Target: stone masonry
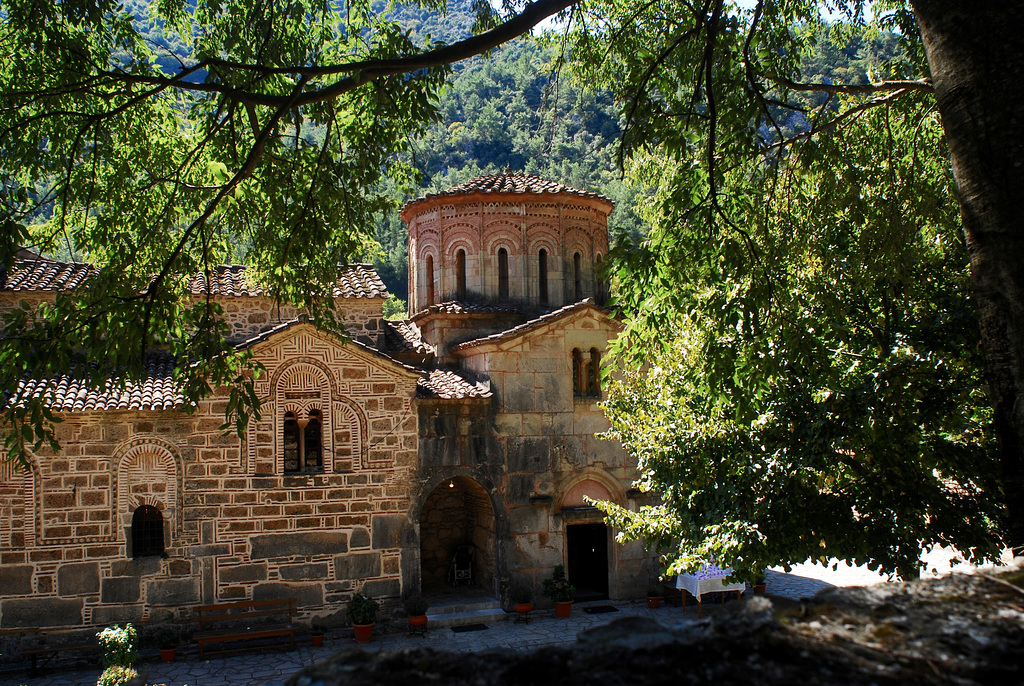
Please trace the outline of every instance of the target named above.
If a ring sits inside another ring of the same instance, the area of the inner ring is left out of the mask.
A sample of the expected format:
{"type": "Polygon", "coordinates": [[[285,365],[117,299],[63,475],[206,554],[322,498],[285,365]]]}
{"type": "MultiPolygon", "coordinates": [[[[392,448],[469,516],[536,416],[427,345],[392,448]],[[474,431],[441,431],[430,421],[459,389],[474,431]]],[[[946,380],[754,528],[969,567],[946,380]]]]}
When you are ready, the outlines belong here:
{"type": "MultiPolygon", "coordinates": [[[[570,524],[603,522],[585,495],[635,507],[635,466],[618,445],[594,436],[607,428],[596,367],[621,326],[598,305],[604,294],[594,266],[607,252],[607,198],[507,171],[410,203],[402,212],[410,227],[410,320],[386,323],[380,313],[388,293],[369,265],[341,267],[336,296],[345,336],[318,329],[295,308],[276,304],[247,282],[244,267],[226,266],[191,282],[192,296],[217,298],[235,340],[266,368],[255,384],[262,411],[242,439],[221,430],[228,394],[220,388],[188,413],[172,380],[173,361],[156,351],[149,378],[130,387],[94,391],[71,379],[26,380],[25,392],[51,391],[61,450],[34,453],[30,472],[0,460],[0,652],[16,654],[23,638],[38,630],[92,633],[99,626],[128,621],[149,625],[190,618],[193,605],[239,599],[298,597],[301,620],[319,616],[341,621],[340,609],[356,590],[382,600],[389,612],[410,592],[446,583],[452,556],[460,545],[472,550],[474,582],[505,602],[511,582],[533,584],[538,605],[542,579],[571,557],[570,524]],[[141,524],[144,513],[158,513],[155,534],[141,524]]],[[[52,300],[58,292],[87,287],[93,267],[30,256],[0,277],[0,312],[52,300]]],[[[617,545],[608,529],[607,595],[614,599],[640,596],[655,564],[642,547],[617,545]]]]}

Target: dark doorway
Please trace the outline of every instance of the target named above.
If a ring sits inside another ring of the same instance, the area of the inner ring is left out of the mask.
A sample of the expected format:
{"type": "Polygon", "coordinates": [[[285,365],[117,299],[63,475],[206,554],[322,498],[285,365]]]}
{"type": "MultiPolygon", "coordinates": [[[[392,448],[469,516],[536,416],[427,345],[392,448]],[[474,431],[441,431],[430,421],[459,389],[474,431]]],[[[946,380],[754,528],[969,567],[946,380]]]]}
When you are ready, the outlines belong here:
{"type": "Polygon", "coordinates": [[[604,599],[608,599],[608,529],[604,523],[587,523],[567,526],[567,556],[569,581],[576,587],[576,601],[604,599]]]}
{"type": "Polygon", "coordinates": [[[480,484],[468,477],[456,476],[437,486],[427,497],[420,515],[421,573],[422,590],[426,593],[454,587],[463,588],[478,586],[493,594],[496,563],[496,551],[495,516],[488,494],[480,484]]]}

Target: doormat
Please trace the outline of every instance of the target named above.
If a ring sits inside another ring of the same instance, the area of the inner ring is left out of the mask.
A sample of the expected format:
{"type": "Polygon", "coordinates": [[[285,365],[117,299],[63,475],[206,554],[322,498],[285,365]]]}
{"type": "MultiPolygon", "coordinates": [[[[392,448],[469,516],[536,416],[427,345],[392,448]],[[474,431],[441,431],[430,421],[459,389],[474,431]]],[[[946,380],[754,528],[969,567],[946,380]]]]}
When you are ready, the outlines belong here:
{"type": "Polygon", "coordinates": [[[471,624],[451,627],[454,633],[460,633],[478,631],[487,630],[489,626],[479,623],[471,624]]]}
{"type": "Polygon", "coordinates": [[[616,607],[608,605],[600,605],[596,606],[592,606],[584,608],[583,609],[584,612],[590,614],[600,614],[604,613],[617,612],[618,610],[616,607]]]}

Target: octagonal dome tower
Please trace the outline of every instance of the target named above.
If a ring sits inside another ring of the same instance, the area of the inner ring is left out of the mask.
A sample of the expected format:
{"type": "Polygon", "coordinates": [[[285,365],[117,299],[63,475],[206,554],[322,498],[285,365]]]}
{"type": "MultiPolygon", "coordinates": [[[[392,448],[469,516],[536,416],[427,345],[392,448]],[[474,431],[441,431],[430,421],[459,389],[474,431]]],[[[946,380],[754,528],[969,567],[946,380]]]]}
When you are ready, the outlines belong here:
{"type": "Polygon", "coordinates": [[[605,298],[604,289],[597,278],[595,268],[608,251],[607,219],[614,206],[609,199],[595,192],[583,191],[533,176],[506,170],[503,174],[484,175],[441,193],[430,194],[407,203],[400,214],[409,227],[409,310],[412,315],[444,302],[501,303],[525,312],[550,310],[591,297],[601,304],[605,298]]]}

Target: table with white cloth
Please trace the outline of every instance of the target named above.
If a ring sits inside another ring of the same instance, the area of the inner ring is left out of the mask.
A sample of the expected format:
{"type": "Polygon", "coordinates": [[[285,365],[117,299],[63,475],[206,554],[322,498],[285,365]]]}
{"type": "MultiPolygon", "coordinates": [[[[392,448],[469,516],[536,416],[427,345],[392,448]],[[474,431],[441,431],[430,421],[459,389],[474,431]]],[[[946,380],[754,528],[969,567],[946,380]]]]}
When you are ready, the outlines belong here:
{"type": "Polygon", "coordinates": [[[696,574],[678,574],[676,582],[676,588],[682,590],[682,606],[685,613],[686,591],[698,600],[698,617],[701,617],[702,609],[702,596],[707,593],[714,592],[722,593],[728,591],[736,591],[738,598],[745,590],[745,582],[725,583],[724,579],[733,573],[731,568],[719,568],[714,565],[704,565],[696,574]]]}

